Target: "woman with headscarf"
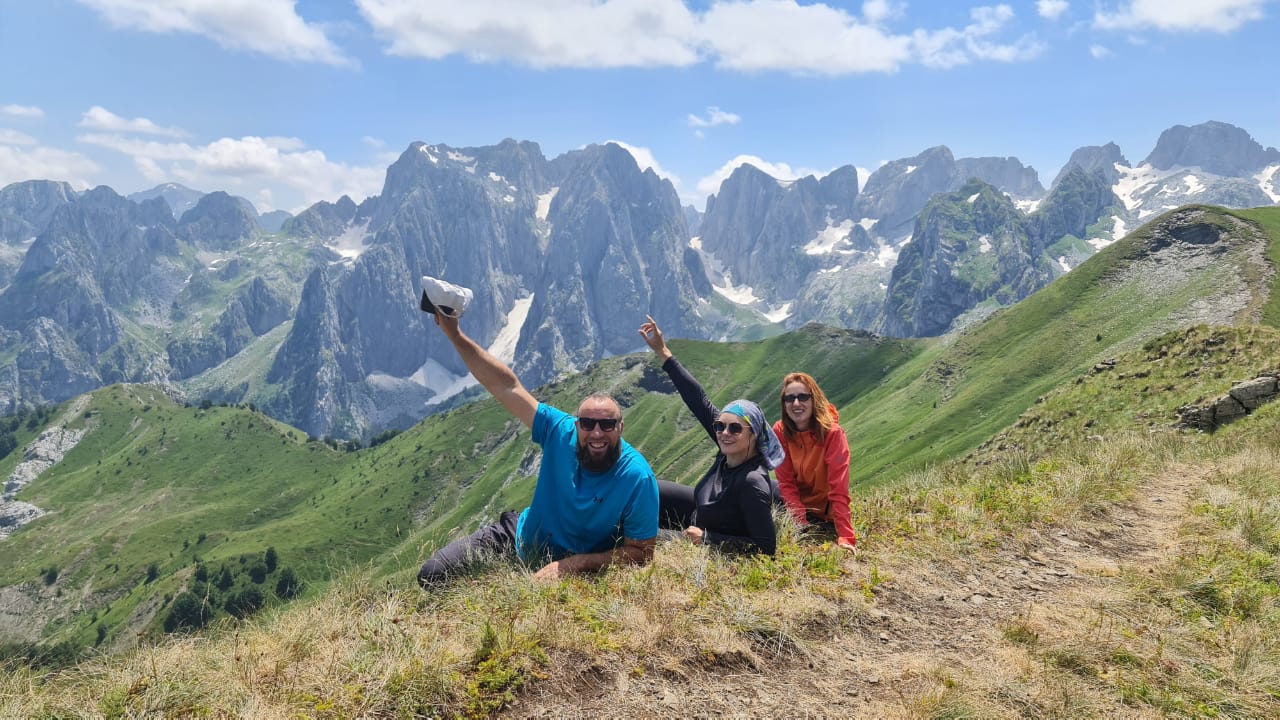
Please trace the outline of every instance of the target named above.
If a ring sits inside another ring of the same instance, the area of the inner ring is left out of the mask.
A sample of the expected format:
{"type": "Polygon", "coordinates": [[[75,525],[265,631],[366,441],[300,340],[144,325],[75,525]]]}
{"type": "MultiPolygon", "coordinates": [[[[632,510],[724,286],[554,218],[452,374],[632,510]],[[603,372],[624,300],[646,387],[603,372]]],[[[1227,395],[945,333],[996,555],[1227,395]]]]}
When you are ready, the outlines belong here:
{"type": "Polygon", "coordinates": [[[735,400],[723,409],[717,409],[710,401],[703,389],[671,353],[655,321],[648,316],[639,331],[647,345],[653,350],[687,406],[718,447],[718,452],[709,470],[694,487],[659,480],[660,524],[682,530],[689,541],[732,551],[772,554],[776,551],[776,532],[772,517],[773,492],[768,472],[783,462],[783,452],[778,440],[760,408],[748,399],[735,400]]]}
{"type": "Polygon", "coordinates": [[[846,435],[838,423],[839,415],[813,377],[800,371],[784,376],[780,397],[782,418],[772,427],[785,449],[785,461],[776,469],[779,494],[789,513],[801,527],[816,525],[834,530],[838,546],[851,550],[856,547],[856,535],[851,523],[849,477],[850,451],[846,435]]]}

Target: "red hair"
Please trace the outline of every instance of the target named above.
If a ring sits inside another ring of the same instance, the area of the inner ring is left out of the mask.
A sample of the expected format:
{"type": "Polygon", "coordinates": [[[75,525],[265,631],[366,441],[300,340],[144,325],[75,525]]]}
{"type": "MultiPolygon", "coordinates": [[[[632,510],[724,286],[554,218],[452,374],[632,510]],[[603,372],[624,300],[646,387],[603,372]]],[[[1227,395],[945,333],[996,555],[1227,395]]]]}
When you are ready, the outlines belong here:
{"type": "Polygon", "coordinates": [[[784,377],[779,397],[780,401],[783,426],[788,437],[793,437],[800,432],[787,412],[786,402],[781,398],[786,392],[787,386],[793,383],[801,383],[807,388],[807,392],[811,395],[813,429],[819,441],[823,443],[827,434],[835,424],[835,418],[830,404],[825,394],[812,376],[802,372],[791,372],[784,377]]]}

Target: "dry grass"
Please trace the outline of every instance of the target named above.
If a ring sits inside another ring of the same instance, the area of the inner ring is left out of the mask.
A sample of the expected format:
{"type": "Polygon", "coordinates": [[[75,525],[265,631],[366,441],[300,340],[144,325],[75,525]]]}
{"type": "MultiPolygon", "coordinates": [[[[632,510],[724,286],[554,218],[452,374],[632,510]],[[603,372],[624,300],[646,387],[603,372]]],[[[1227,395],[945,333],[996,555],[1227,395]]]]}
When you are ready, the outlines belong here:
{"type": "MultiPolygon", "coordinates": [[[[1274,429],[1214,437],[1134,433],[1068,449],[1046,458],[1010,457],[976,470],[960,464],[942,465],[857,500],[854,508],[863,543],[857,557],[829,544],[800,539],[784,517],[779,555],[772,558],[728,558],[679,541],[661,543],[655,564],[541,586],[524,571],[504,566],[433,595],[350,577],[321,598],[196,637],[174,639],[42,677],[21,669],[0,678],[0,717],[119,717],[388,718],[434,716],[679,716],[1036,717],[1275,716],[1280,708],[1280,583],[1280,459],[1274,429]]],[[[1275,425],[1276,412],[1255,419],[1275,425]]]]}

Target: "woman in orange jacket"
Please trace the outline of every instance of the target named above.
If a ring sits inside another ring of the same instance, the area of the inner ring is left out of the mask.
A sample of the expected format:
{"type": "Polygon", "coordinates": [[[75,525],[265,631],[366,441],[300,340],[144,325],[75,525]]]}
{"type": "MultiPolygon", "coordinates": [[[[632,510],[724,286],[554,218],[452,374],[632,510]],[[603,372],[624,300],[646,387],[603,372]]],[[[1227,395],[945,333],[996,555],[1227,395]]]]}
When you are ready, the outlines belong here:
{"type": "Polygon", "coordinates": [[[838,413],[813,378],[805,373],[795,372],[784,376],[781,395],[781,418],[773,428],[785,451],[785,461],[775,469],[779,494],[791,516],[802,526],[819,523],[834,527],[838,545],[851,550],[856,546],[856,535],[851,523],[849,479],[850,451],[846,436],[838,421],[838,413]]]}

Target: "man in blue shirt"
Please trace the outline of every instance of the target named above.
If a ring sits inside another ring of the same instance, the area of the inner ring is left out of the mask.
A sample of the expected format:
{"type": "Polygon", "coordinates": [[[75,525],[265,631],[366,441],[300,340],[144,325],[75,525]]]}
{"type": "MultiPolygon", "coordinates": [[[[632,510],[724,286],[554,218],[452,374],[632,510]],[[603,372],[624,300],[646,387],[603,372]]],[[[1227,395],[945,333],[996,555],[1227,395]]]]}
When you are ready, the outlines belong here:
{"type": "Polygon", "coordinates": [[[613,564],[643,564],[651,561],[658,531],[658,494],[656,478],[644,457],[620,437],[623,426],[619,404],[606,394],[593,394],[582,401],[575,417],[537,401],[522,385],[512,370],[461,332],[456,315],[433,311],[435,321],[478,382],[514,416],[532,430],[533,441],[542,447],[543,455],[532,503],[520,513],[503,512],[497,523],[485,527],[438,550],[421,568],[418,581],[425,589],[469,568],[478,559],[515,552],[524,563],[540,567],[534,577],[541,580],[557,579],[566,574],[592,572],[613,564]]]}

